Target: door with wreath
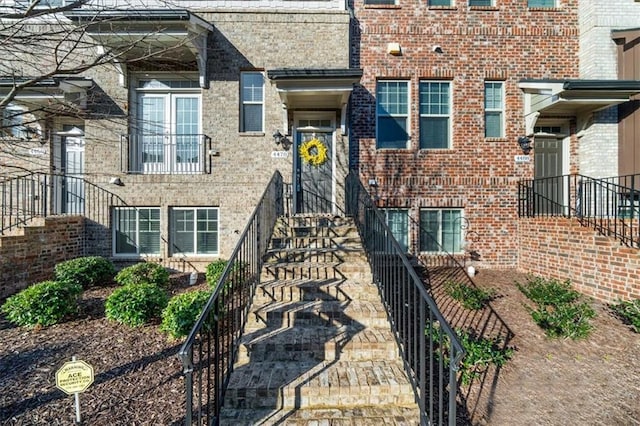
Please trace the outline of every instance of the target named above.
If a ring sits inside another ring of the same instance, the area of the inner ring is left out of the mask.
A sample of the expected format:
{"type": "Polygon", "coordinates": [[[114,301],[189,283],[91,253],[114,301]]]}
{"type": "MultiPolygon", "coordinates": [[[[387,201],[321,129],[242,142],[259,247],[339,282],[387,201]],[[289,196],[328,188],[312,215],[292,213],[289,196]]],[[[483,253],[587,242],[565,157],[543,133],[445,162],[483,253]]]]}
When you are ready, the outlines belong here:
{"type": "Polygon", "coordinates": [[[333,166],[332,131],[313,131],[298,129],[296,136],[296,160],[295,164],[296,170],[296,182],[294,196],[295,213],[331,213],[333,204],[333,185],[332,172],[333,166]]]}

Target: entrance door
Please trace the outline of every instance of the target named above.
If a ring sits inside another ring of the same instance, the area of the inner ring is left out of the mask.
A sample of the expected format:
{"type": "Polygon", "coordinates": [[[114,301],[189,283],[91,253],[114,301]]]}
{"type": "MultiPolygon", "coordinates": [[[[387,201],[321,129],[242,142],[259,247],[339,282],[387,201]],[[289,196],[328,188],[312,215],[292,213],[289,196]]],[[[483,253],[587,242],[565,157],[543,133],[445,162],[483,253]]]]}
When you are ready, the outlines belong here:
{"type": "Polygon", "coordinates": [[[296,157],[295,165],[296,181],[294,196],[295,213],[332,213],[333,207],[333,131],[319,129],[315,130],[308,128],[298,128],[296,135],[296,145],[295,149],[296,157]],[[301,154],[300,150],[301,146],[306,154],[301,154]]]}
{"type": "Polygon", "coordinates": [[[562,157],[563,157],[562,140],[555,138],[535,138],[534,174],[535,206],[537,213],[552,214],[559,214],[563,212],[564,198],[564,185],[562,157]]]}
{"type": "Polygon", "coordinates": [[[84,214],[85,204],[84,171],[84,163],[85,143],[84,132],[81,128],[69,125],[65,125],[62,132],[57,133],[61,140],[61,145],[62,151],[61,162],[62,180],[57,202],[63,213],[84,214]]]}

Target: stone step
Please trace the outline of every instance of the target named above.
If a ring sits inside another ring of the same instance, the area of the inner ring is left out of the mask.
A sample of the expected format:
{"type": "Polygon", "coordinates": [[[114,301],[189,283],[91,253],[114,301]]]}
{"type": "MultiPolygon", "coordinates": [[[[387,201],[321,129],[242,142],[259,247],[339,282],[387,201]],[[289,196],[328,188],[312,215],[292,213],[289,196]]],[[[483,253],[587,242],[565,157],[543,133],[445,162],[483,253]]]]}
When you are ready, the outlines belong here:
{"type": "Polygon", "coordinates": [[[339,327],[298,327],[260,330],[254,333],[245,334],[241,340],[236,367],[253,362],[278,361],[331,361],[335,360],[346,361],[388,360],[398,356],[398,349],[393,334],[388,326],[386,328],[343,326],[339,327]]]}
{"type": "Polygon", "coordinates": [[[344,236],[340,237],[336,236],[323,236],[325,237],[315,236],[294,237],[286,235],[278,236],[274,235],[271,239],[269,245],[270,249],[310,248],[327,249],[360,249],[362,248],[360,240],[357,235],[351,236],[344,236]]]}
{"type": "Polygon", "coordinates": [[[353,219],[341,216],[319,215],[295,215],[288,217],[279,217],[276,223],[276,228],[282,227],[289,228],[302,228],[306,227],[329,228],[334,228],[348,226],[354,226],[353,219]]]}
{"type": "Polygon", "coordinates": [[[313,248],[303,247],[301,248],[272,248],[267,251],[264,257],[265,262],[272,264],[295,262],[293,263],[310,262],[341,262],[352,261],[357,262],[359,261],[366,262],[366,255],[360,247],[347,248],[329,247],[313,248]]]}
{"type": "Polygon", "coordinates": [[[297,426],[415,426],[420,425],[420,415],[419,410],[416,406],[406,407],[390,405],[386,406],[378,405],[374,406],[361,406],[350,408],[326,408],[291,410],[248,410],[223,408],[220,420],[220,426],[269,426],[274,425],[297,426]]]}
{"type": "Polygon", "coordinates": [[[337,278],[346,279],[348,275],[350,279],[372,281],[372,276],[369,264],[362,261],[346,262],[336,261],[330,262],[288,262],[264,263],[261,280],[266,281],[273,279],[285,280],[290,279],[309,279],[313,280],[322,279],[335,279],[337,278]]]}
{"type": "Polygon", "coordinates": [[[339,301],[354,300],[380,302],[380,297],[377,287],[369,281],[357,281],[349,279],[339,278],[328,278],[315,280],[303,279],[281,280],[269,280],[261,282],[254,296],[253,303],[257,305],[261,305],[269,302],[281,302],[327,300],[339,301]]]}
{"type": "Polygon", "coordinates": [[[272,302],[261,305],[253,305],[245,326],[245,332],[268,327],[276,328],[287,327],[331,327],[348,326],[361,327],[365,326],[374,327],[385,327],[389,324],[386,312],[380,302],[372,302],[357,300],[347,301],[321,301],[299,302],[272,302]]]}
{"type": "Polygon", "coordinates": [[[224,400],[224,407],[239,409],[272,409],[341,407],[374,406],[380,405],[409,406],[415,402],[413,390],[400,361],[358,361],[303,362],[253,362],[235,370],[230,379],[224,400]]]}

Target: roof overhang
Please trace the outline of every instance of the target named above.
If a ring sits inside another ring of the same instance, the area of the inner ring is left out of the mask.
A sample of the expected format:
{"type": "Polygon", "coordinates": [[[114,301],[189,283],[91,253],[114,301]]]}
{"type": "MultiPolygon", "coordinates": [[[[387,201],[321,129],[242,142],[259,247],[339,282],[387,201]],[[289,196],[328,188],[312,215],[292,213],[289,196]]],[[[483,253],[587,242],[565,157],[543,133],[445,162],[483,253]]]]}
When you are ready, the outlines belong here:
{"type": "Polygon", "coordinates": [[[359,82],[362,76],[362,70],[358,69],[275,69],[267,71],[267,76],[275,86],[283,104],[290,110],[301,109],[331,109],[340,110],[346,104],[353,89],[353,85],[359,82]]]}
{"type": "Polygon", "coordinates": [[[13,98],[12,103],[18,104],[30,109],[34,109],[40,106],[45,106],[49,109],[56,108],[64,108],[64,105],[73,105],[82,109],[86,108],[86,93],[94,84],[93,80],[87,78],[75,76],[56,76],[41,80],[37,79],[22,78],[18,79],[4,77],[0,77],[0,96],[7,96],[17,87],[17,91],[13,98]],[[59,102],[52,103],[54,100],[59,102]]]}
{"type": "Polygon", "coordinates": [[[629,101],[640,94],[640,80],[590,80],[570,79],[568,80],[520,80],[519,85],[520,89],[528,96],[525,103],[525,116],[527,127],[527,134],[531,134],[536,121],[540,118],[571,117],[577,117],[629,101]]]}
{"type": "Polygon", "coordinates": [[[207,74],[207,38],[214,28],[211,24],[187,10],[177,9],[148,9],[102,10],[79,9],[65,12],[65,16],[77,25],[83,27],[88,35],[97,41],[105,52],[109,52],[116,62],[122,64],[144,61],[169,61],[179,63],[196,63],[199,71],[201,87],[208,87],[207,74]]]}

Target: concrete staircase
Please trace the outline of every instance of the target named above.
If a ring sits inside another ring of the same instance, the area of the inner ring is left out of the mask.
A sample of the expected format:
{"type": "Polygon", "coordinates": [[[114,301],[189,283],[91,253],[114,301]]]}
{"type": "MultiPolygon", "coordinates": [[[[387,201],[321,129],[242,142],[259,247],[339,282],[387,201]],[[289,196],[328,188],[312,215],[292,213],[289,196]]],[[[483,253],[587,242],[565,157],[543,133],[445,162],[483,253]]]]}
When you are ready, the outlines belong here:
{"type": "Polygon", "coordinates": [[[419,425],[420,417],[412,387],[409,382],[376,287],[372,283],[371,272],[356,229],[350,219],[321,216],[295,216],[280,219],[275,229],[262,273],[261,283],[254,298],[250,318],[245,328],[237,361],[230,379],[220,419],[221,425],[419,425]]]}

